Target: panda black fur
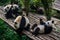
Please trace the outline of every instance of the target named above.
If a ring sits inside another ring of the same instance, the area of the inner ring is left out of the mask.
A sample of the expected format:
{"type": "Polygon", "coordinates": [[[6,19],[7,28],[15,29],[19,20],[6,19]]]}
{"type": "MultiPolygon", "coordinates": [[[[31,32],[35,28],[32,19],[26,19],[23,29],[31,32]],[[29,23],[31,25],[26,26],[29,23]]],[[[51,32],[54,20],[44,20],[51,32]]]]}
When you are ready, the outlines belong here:
{"type": "Polygon", "coordinates": [[[8,4],[10,5],[6,5],[4,8],[4,9],[6,12],[5,17],[6,15],[7,20],[9,18],[13,18],[15,16],[13,16],[14,14],[17,18],[18,14],[19,6],[16,4],[8,4]]]}
{"type": "Polygon", "coordinates": [[[23,31],[24,28],[25,30],[29,30],[30,24],[29,24],[29,21],[28,18],[26,16],[19,16],[14,20],[14,23],[17,23],[15,25],[17,29],[16,30],[17,33],[19,33],[23,31]],[[17,24],[18,24],[18,25],[17,24]],[[17,26],[16,25],[17,25],[17,26]],[[19,27],[18,27],[19,26],[19,27]]]}
{"type": "Polygon", "coordinates": [[[12,8],[14,16],[15,14],[17,18],[18,14],[19,16],[19,11],[18,13],[19,9],[19,5],[15,4],[13,4],[13,8],[12,8]]]}
{"type": "MultiPolygon", "coordinates": [[[[40,33],[40,34],[48,34],[52,32],[53,28],[52,25],[54,23],[54,21],[48,21],[44,25],[39,25],[35,27],[32,32],[34,35],[38,35],[40,33]],[[51,22],[51,23],[50,22],[51,22]],[[49,24],[50,23],[50,24],[49,24]]],[[[35,24],[34,25],[35,25],[35,24]]]]}
{"type": "Polygon", "coordinates": [[[7,12],[5,15],[6,18],[9,19],[7,18],[12,18],[13,17],[12,14],[13,10],[11,9],[12,7],[11,5],[11,7],[7,12]]]}
{"type": "Polygon", "coordinates": [[[40,25],[44,25],[46,23],[43,21],[44,20],[40,18],[40,25]]]}

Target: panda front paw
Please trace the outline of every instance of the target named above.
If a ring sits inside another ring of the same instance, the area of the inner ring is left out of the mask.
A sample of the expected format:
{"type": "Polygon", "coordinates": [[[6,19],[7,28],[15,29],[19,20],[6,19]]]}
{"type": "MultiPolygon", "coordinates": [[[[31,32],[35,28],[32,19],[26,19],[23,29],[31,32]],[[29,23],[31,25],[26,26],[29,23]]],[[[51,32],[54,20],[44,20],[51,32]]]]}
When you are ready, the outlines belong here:
{"type": "Polygon", "coordinates": [[[32,32],[33,35],[37,36],[38,34],[39,33],[32,32]]]}

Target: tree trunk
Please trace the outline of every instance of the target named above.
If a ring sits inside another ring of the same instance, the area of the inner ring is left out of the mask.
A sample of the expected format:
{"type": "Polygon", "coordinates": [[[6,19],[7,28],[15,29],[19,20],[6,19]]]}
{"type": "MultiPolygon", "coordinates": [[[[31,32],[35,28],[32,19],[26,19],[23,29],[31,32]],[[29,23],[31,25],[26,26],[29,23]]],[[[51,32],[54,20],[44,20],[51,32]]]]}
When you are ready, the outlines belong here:
{"type": "Polygon", "coordinates": [[[28,16],[29,10],[29,4],[30,0],[24,0],[24,3],[26,11],[26,15],[28,16]]]}

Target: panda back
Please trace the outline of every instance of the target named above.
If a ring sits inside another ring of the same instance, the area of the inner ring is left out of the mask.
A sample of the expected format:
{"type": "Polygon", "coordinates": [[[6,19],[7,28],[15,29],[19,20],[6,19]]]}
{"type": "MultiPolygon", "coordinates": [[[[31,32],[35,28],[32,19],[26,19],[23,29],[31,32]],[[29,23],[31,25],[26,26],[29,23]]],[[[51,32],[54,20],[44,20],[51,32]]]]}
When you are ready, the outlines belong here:
{"type": "Polygon", "coordinates": [[[53,29],[54,28],[45,26],[45,32],[43,33],[47,34],[51,33],[53,29]]]}
{"type": "Polygon", "coordinates": [[[26,16],[25,19],[26,22],[25,27],[29,24],[29,20],[26,16]]]}

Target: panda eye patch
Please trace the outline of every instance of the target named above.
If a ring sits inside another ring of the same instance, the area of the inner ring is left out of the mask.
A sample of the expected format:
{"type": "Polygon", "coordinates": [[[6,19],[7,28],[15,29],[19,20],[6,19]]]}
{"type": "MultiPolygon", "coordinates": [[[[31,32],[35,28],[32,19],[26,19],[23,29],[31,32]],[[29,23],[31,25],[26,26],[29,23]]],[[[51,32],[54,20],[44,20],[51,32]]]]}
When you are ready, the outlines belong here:
{"type": "Polygon", "coordinates": [[[8,6],[7,8],[9,8],[8,6]]]}
{"type": "Polygon", "coordinates": [[[15,24],[17,24],[16,21],[15,24]]]}
{"type": "Polygon", "coordinates": [[[49,25],[49,22],[48,23],[49,25]]]}
{"type": "Polygon", "coordinates": [[[54,21],[51,22],[54,23],[54,21]]]}

